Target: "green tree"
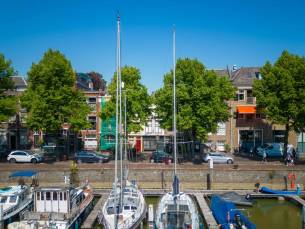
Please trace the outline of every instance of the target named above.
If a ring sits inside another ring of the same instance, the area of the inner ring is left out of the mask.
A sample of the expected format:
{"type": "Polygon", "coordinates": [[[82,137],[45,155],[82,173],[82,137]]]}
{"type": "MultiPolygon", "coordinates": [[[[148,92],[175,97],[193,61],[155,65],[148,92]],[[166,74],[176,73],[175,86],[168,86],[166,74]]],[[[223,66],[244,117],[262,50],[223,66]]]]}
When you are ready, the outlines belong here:
{"type": "Polygon", "coordinates": [[[268,119],[275,123],[285,125],[284,150],[286,153],[287,148],[289,133],[292,129],[298,132],[304,131],[305,121],[305,58],[300,56],[291,54],[286,51],[284,51],[277,61],[273,64],[267,61],[261,70],[262,80],[255,80],[253,88],[254,95],[256,98],[258,109],[261,109],[263,113],[265,113],[268,119]]]}
{"type": "Polygon", "coordinates": [[[33,63],[28,75],[28,88],[22,96],[21,98],[22,106],[26,108],[28,112],[27,120],[26,121],[28,127],[34,130],[42,130],[48,133],[55,133],[62,129],[62,124],[66,123],[70,124],[70,128],[75,131],[87,128],[89,124],[86,118],[90,110],[89,106],[87,105],[85,97],[81,91],[77,90],[76,85],[76,78],[70,62],[58,51],[54,51],[50,49],[44,55],[38,64],[33,63]]]}
{"type": "MultiPolygon", "coordinates": [[[[143,126],[146,122],[150,114],[150,98],[146,87],[140,82],[141,78],[140,72],[137,68],[129,66],[124,66],[121,70],[121,77],[124,84],[124,89],[122,89],[122,109],[124,113],[124,98],[126,94],[127,126],[127,132],[137,132],[141,130],[143,126]]],[[[102,119],[108,119],[115,115],[116,107],[116,71],[112,80],[108,88],[108,92],[111,96],[111,100],[107,102],[104,110],[102,110],[101,115],[102,119]]]]}
{"type": "Polygon", "coordinates": [[[14,86],[13,82],[10,77],[14,74],[14,70],[12,66],[11,65],[11,61],[5,59],[4,55],[0,53],[0,122],[6,121],[12,116],[16,114],[16,98],[13,96],[9,96],[5,93],[9,90],[13,90],[14,86]]]}
{"type": "MultiPolygon", "coordinates": [[[[227,77],[218,77],[214,71],[208,71],[202,63],[195,59],[178,59],[176,66],[176,90],[177,112],[177,129],[188,134],[192,140],[205,140],[209,132],[216,133],[218,123],[227,121],[230,116],[229,107],[226,102],[228,100],[234,97],[235,93],[235,89],[227,77]]],[[[172,107],[173,101],[173,73],[172,71],[164,75],[163,87],[155,92],[154,97],[154,102],[156,105],[156,111],[163,127],[167,129],[172,129],[173,117],[173,111],[172,107]]]]}

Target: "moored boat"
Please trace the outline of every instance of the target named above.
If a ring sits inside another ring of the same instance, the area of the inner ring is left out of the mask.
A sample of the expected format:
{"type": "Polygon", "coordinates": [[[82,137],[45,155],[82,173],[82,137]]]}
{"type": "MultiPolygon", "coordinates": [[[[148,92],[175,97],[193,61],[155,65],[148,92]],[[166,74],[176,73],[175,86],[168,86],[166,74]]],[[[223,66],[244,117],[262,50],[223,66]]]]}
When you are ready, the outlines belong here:
{"type": "Polygon", "coordinates": [[[21,221],[12,223],[8,225],[8,229],[15,229],[19,228],[26,229],[35,228],[39,229],[46,228],[62,229],[75,228],[79,228],[82,221],[89,212],[92,205],[93,198],[93,194],[92,189],[88,186],[77,188],[70,187],[58,188],[40,187],[34,190],[34,207],[33,211],[25,211],[21,216],[21,221]]]}

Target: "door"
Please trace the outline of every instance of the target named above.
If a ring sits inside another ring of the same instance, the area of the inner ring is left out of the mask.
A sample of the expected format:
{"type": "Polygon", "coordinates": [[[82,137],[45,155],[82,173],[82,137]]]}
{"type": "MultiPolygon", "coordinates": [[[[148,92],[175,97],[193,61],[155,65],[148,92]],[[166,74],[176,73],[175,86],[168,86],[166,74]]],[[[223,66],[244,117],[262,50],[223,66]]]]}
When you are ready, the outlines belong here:
{"type": "Polygon", "coordinates": [[[10,138],[10,149],[12,150],[16,150],[16,136],[15,135],[11,135],[10,138]]]}

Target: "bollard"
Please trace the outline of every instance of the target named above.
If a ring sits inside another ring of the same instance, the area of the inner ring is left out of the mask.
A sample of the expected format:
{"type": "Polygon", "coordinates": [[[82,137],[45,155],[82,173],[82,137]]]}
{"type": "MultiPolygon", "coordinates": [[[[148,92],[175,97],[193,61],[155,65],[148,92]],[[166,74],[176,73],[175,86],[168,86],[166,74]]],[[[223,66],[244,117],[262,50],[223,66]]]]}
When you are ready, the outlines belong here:
{"type": "Polygon", "coordinates": [[[209,172],[207,175],[207,190],[211,190],[211,176],[209,172]]]}

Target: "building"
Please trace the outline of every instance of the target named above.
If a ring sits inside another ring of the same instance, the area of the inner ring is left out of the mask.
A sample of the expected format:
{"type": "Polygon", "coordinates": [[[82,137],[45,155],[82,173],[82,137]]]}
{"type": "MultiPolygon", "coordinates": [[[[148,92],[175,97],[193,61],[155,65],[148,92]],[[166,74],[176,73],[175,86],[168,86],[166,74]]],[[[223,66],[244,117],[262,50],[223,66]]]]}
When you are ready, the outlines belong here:
{"type": "MultiPolygon", "coordinates": [[[[26,109],[19,109],[14,116],[10,118],[7,122],[0,123],[0,152],[6,152],[11,151],[17,149],[27,149],[31,147],[30,137],[31,133],[25,126],[26,109]]],[[[26,90],[27,83],[24,77],[20,76],[10,76],[14,84],[14,89],[6,92],[7,95],[16,96],[21,95],[22,92],[26,90]]]]}
{"type": "MultiPolygon", "coordinates": [[[[269,121],[266,118],[256,107],[256,99],[253,95],[252,86],[255,79],[260,79],[261,77],[259,67],[243,67],[238,69],[235,67],[232,71],[228,70],[214,70],[219,77],[229,77],[233,84],[237,88],[235,100],[227,101],[230,107],[231,117],[226,123],[219,123],[217,133],[215,134],[210,134],[208,139],[209,143],[215,146],[219,150],[224,150],[226,144],[228,144],[232,149],[237,148],[242,144],[253,146],[260,146],[265,143],[272,142],[283,142],[285,128],[281,125],[273,124],[269,121]]],[[[297,144],[297,137],[295,133],[291,131],[288,142],[296,146],[297,144]]]]}
{"type": "MultiPolygon", "coordinates": [[[[100,149],[100,143],[101,127],[102,123],[99,116],[101,109],[102,99],[105,95],[104,91],[100,88],[96,86],[96,81],[92,79],[91,75],[86,73],[77,73],[77,87],[82,90],[86,98],[86,100],[91,109],[91,111],[87,117],[87,118],[90,123],[90,128],[85,130],[81,130],[81,137],[84,144],[84,149],[89,150],[96,150],[100,149]]],[[[102,81],[102,78],[99,79],[102,81]]]]}

